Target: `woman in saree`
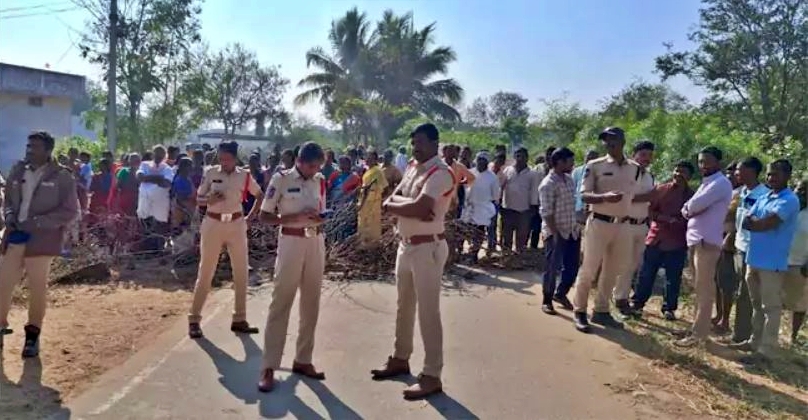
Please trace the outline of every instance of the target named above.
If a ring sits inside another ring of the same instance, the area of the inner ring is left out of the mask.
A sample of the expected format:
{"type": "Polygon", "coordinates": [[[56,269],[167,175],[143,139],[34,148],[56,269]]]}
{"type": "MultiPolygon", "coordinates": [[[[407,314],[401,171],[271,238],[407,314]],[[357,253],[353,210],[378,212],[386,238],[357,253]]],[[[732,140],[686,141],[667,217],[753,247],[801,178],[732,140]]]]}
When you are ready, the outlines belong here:
{"type": "Polygon", "coordinates": [[[327,188],[330,206],[334,211],[346,218],[344,227],[335,233],[335,237],[330,239],[340,241],[350,236],[354,233],[356,228],[354,215],[348,213],[353,213],[354,209],[351,206],[362,183],[361,179],[357,174],[352,171],[352,164],[351,159],[346,156],[339,157],[339,171],[332,173],[327,183],[327,188]]]}
{"type": "Polygon", "coordinates": [[[367,168],[362,177],[361,197],[358,212],[358,232],[362,243],[366,245],[376,242],[381,238],[381,222],[383,194],[387,188],[388,183],[384,173],[378,163],[379,156],[375,150],[371,149],[366,152],[366,158],[367,168]]]}
{"type": "Polygon", "coordinates": [[[131,153],[128,158],[128,165],[119,169],[115,177],[114,197],[112,205],[110,209],[117,217],[119,221],[116,225],[119,230],[117,236],[119,243],[126,244],[130,244],[136,239],[139,228],[139,224],[136,213],[137,209],[139,183],[137,179],[136,174],[141,162],[141,156],[135,153],[131,153]]]}
{"type": "Polygon", "coordinates": [[[172,182],[170,193],[171,199],[171,224],[172,236],[179,236],[190,228],[196,208],[196,190],[193,185],[192,175],[193,161],[187,157],[178,160],[177,171],[172,182]]]}

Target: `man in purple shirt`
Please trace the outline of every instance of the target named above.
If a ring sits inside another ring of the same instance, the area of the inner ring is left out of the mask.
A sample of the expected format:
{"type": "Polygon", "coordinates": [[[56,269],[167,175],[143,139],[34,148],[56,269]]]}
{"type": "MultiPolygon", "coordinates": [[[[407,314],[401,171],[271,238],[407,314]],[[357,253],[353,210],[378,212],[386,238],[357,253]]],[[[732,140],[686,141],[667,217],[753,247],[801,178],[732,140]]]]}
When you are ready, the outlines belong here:
{"type": "Polygon", "coordinates": [[[732,186],[721,170],[722,152],[718,148],[712,146],[704,148],[699,154],[698,165],[703,177],[702,182],[695,194],[683,205],[682,214],[688,221],[686,237],[687,244],[692,253],[695,278],[695,287],[697,304],[695,320],[689,335],[677,341],[676,345],[682,347],[691,347],[705,342],[709,335],[712,311],[716,295],[714,279],[718,260],[722,249],[724,222],[732,196],[732,186]]]}

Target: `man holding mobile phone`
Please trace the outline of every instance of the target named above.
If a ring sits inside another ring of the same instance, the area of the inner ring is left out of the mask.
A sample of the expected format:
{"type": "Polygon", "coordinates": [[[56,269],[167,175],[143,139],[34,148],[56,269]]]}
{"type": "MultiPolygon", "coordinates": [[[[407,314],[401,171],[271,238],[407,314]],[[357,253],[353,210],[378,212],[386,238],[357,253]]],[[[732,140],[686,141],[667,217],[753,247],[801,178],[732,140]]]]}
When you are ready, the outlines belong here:
{"type": "Polygon", "coordinates": [[[298,289],[300,289],[300,319],[296,354],[292,368],[292,372],[316,380],[325,380],[325,374],[316,370],[312,363],[316,325],[318,320],[321,287],[325,263],[325,245],[322,226],[324,222],[326,195],[326,182],[320,170],[325,158],[323,150],[317,143],[309,142],[300,147],[294,168],[272,175],[261,209],[261,220],[273,225],[280,225],[280,229],[274,273],[274,286],[265,333],[263,361],[258,386],[259,392],[270,392],[274,387],[274,373],[280,366],[287,335],[290,312],[298,289]]]}
{"type": "Polygon", "coordinates": [[[594,304],[592,322],[610,328],[623,328],[623,324],[614,319],[610,312],[611,295],[618,275],[626,272],[632,255],[632,248],[626,245],[630,242],[629,211],[639,182],[645,171],[638,163],[627,158],[624,153],[625,137],[624,131],[618,127],[609,127],[599,134],[599,138],[607,152],[606,156],[590,161],[585,168],[581,191],[582,202],[591,206],[591,213],[587,221],[583,244],[583,261],[576,280],[577,285],[574,300],[574,318],[576,329],[582,332],[590,332],[590,327],[587,312],[589,294],[593,283],[601,268],[601,280],[598,285],[598,291],[594,304]]]}
{"type": "Polygon", "coordinates": [[[246,303],[248,272],[248,257],[247,222],[256,217],[259,209],[257,199],[249,214],[244,215],[242,205],[248,193],[258,198],[262,197],[262,190],[248,170],[240,168],[237,163],[238,145],[235,141],[224,141],[218,147],[219,165],[214,165],[206,171],[197,193],[197,204],[208,206],[200,228],[200,261],[198,275],[194,291],[194,299],[189,315],[189,337],[200,339],[203,335],[200,325],[202,308],[209,293],[222,248],[226,247],[232,268],[235,297],[235,306],[232,318],[231,331],[240,334],[257,334],[259,329],[251,326],[246,319],[246,303]]]}

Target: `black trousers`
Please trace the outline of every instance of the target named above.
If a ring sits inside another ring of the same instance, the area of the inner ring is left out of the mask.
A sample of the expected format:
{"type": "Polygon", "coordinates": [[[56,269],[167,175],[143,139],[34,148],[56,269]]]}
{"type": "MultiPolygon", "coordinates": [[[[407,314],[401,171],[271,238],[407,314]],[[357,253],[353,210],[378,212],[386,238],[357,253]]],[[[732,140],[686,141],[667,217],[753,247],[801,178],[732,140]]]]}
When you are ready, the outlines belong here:
{"type": "Polygon", "coordinates": [[[576,279],[580,263],[581,239],[559,237],[548,237],[544,247],[547,264],[543,278],[543,304],[550,304],[553,297],[565,297],[573,285],[576,279]],[[557,284],[557,278],[560,273],[561,281],[557,284]]]}

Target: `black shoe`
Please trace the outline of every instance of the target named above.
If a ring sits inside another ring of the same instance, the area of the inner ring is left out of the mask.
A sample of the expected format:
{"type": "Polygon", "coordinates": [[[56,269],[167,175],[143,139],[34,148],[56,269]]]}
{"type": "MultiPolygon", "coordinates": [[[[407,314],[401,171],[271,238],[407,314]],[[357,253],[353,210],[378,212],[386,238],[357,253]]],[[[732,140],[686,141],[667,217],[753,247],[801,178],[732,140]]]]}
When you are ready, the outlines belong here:
{"type": "Polygon", "coordinates": [[[667,310],[663,311],[663,318],[668,321],[676,321],[677,319],[675,313],[672,311],[667,310]]]}
{"type": "Polygon", "coordinates": [[[22,353],[22,358],[31,358],[39,356],[39,344],[40,328],[32,325],[26,325],[24,329],[25,331],[25,341],[22,353]]]}
{"type": "Polygon", "coordinates": [[[624,329],[624,324],[614,319],[614,318],[610,313],[606,312],[593,312],[591,320],[592,322],[603,326],[609,328],[620,329],[624,329]]]}
{"type": "Polygon", "coordinates": [[[199,323],[189,323],[189,337],[192,339],[198,339],[203,337],[204,336],[203,332],[199,323]]]}
{"type": "Polygon", "coordinates": [[[759,353],[753,353],[753,354],[741,357],[738,361],[742,364],[748,366],[756,366],[767,365],[769,361],[769,358],[759,353]]]}
{"type": "Polygon", "coordinates": [[[634,303],[632,303],[631,306],[632,316],[636,319],[641,319],[643,315],[644,307],[645,306],[640,304],[634,303]]]}
{"type": "Polygon", "coordinates": [[[633,318],[634,312],[629,303],[630,302],[626,299],[615,300],[615,305],[618,310],[622,316],[626,319],[633,318]]]}
{"type": "Polygon", "coordinates": [[[585,333],[590,333],[590,325],[588,321],[587,316],[585,312],[576,312],[574,315],[575,324],[575,328],[579,331],[585,333]]]}
{"type": "Polygon", "coordinates": [[[567,297],[568,296],[554,296],[552,300],[558,303],[566,310],[573,310],[573,305],[567,297]]]}
{"type": "Polygon", "coordinates": [[[552,304],[553,303],[546,303],[542,305],[542,310],[545,314],[552,315],[557,315],[557,313],[554,308],[552,304]]]}
{"type": "Polygon", "coordinates": [[[231,323],[231,331],[240,334],[258,334],[259,332],[258,328],[250,326],[247,321],[235,321],[231,323]]]}

